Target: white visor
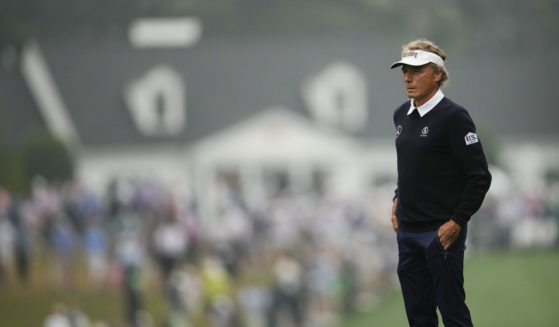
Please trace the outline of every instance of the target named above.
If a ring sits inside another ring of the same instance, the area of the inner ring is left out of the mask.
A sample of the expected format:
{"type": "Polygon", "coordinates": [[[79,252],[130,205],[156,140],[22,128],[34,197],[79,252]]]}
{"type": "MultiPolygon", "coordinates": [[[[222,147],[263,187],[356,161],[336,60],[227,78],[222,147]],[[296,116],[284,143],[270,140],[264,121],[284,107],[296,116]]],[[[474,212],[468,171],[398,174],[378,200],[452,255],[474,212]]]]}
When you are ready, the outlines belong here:
{"type": "Polygon", "coordinates": [[[391,65],[391,69],[402,65],[419,66],[424,65],[428,63],[433,63],[440,67],[444,67],[444,62],[442,58],[435,53],[419,50],[408,51],[403,53],[401,61],[396,62],[391,65]]]}

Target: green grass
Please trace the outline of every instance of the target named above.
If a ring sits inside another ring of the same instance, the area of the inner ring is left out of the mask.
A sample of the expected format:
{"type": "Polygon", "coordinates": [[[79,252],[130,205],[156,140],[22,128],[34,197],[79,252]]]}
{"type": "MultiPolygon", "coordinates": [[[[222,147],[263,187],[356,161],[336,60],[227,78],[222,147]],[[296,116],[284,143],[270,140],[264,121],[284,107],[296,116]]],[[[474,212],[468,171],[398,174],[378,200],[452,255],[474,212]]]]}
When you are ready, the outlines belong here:
{"type": "MultiPolygon", "coordinates": [[[[559,251],[504,252],[472,253],[466,258],[465,273],[467,300],[476,326],[506,327],[525,326],[552,327],[559,325],[559,251]]],[[[44,259],[34,263],[31,283],[26,287],[16,284],[12,275],[10,285],[0,286],[0,326],[14,326],[31,327],[42,326],[47,315],[55,302],[78,305],[94,321],[99,319],[118,324],[122,323],[124,309],[120,289],[113,287],[100,290],[88,287],[84,277],[75,280],[74,286],[65,290],[58,289],[52,285],[52,277],[48,268],[48,260],[44,259]]],[[[407,326],[402,297],[398,287],[385,292],[380,301],[368,312],[358,314],[344,321],[339,327],[390,327],[407,326]]],[[[148,311],[152,313],[157,326],[161,326],[166,311],[165,304],[159,287],[152,282],[145,300],[148,311]]],[[[82,270],[84,264],[77,264],[78,270],[82,270]]],[[[76,275],[85,276],[81,271],[76,275]]]]}
{"type": "MultiPolygon", "coordinates": [[[[57,287],[52,270],[52,260],[42,255],[32,262],[31,274],[29,283],[25,285],[18,283],[13,270],[8,271],[9,282],[0,286],[0,326],[11,326],[32,327],[43,326],[46,317],[52,311],[54,304],[59,303],[69,306],[75,306],[82,309],[93,322],[100,320],[122,326],[124,314],[124,305],[121,288],[116,285],[108,284],[100,288],[89,284],[86,279],[85,266],[82,259],[71,266],[76,270],[76,276],[70,285],[64,288],[57,287]]],[[[161,326],[166,311],[161,290],[156,281],[150,281],[147,294],[144,299],[145,306],[153,315],[154,320],[161,326]]]]}
{"type": "MultiPolygon", "coordinates": [[[[465,265],[465,285],[467,296],[467,300],[475,326],[507,327],[524,326],[552,327],[559,326],[559,251],[541,252],[529,251],[531,252],[474,253],[467,257],[465,265]]],[[[404,310],[402,298],[399,287],[387,292],[383,300],[370,311],[347,319],[340,327],[408,326],[404,310]]]]}

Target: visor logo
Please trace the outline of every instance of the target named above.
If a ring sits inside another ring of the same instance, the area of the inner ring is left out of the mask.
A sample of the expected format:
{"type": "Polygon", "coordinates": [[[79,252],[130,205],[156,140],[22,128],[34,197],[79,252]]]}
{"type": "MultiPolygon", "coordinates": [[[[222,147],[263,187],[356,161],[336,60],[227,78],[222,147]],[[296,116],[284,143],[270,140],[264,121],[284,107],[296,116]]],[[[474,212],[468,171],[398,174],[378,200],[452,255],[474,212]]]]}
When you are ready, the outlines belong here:
{"type": "Polygon", "coordinates": [[[402,57],[404,58],[405,57],[412,57],[417,58],[418,53],[416,52],[411,51],[409,52],[405,52],[402,57]]]}

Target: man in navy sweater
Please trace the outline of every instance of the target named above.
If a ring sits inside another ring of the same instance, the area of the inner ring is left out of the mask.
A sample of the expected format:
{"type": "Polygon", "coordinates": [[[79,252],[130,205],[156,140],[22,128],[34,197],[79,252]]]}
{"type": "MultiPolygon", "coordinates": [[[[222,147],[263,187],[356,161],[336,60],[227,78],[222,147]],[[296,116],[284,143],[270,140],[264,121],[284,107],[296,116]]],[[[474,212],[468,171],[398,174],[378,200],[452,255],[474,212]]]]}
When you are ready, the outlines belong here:
{"type": "Polygon", "coordinates": [[[410,326],[438,326],[437,307],[441,313],[445,326],[472,326],[471,316],[465,301],[463,263],[468,220],[480,207],[491,182],[491,177],[480,140],[477,136],[474,123],[466,110],[446,97],[440,89],[448,79],[448,73],[444,65],[446,53],[431,41],[420,39],[403,46],[402,59],[390,67],[402,67],[407,96],[411,99],[397,108],[394,114],[394,122],[396,129],[396,140],[398,180],[393,202],[392,217],[393,228],[397,233],[399,257],[398,274],[404,299],[406,312],[410,326]]]}

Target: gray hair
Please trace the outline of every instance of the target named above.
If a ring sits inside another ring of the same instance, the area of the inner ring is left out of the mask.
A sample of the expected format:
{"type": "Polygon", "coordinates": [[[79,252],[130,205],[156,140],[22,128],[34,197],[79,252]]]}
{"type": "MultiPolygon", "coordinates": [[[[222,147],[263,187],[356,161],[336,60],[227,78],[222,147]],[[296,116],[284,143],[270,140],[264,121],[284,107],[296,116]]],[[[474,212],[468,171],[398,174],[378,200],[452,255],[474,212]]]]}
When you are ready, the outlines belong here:
{"type": "MultiPolygon", "coordinates": [[[[402,55],[406,52],[414,50],[421,50],[431,52],[436,54],[446,61],[447,56],[445,52],[438,46],[433,42],[424,38],[422,38],[410,42],[402,46],[402,55]]],[[[449,80],[449,75],[447,69],[443,66],[439,66],[433,63],[429,63],[432,67],[434,72],[442,71],[442,76],[439,82],[439,87],[445,87],[449,80]]]]}

